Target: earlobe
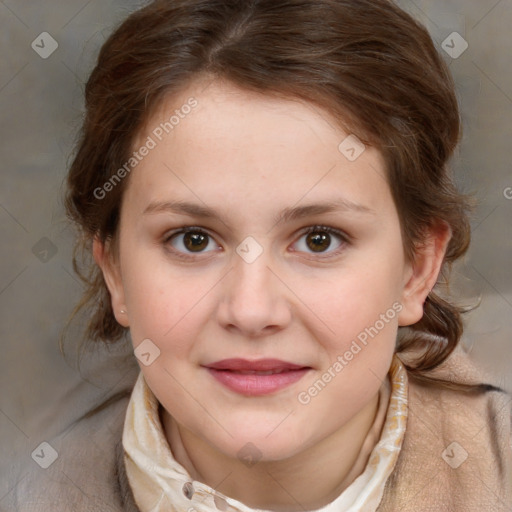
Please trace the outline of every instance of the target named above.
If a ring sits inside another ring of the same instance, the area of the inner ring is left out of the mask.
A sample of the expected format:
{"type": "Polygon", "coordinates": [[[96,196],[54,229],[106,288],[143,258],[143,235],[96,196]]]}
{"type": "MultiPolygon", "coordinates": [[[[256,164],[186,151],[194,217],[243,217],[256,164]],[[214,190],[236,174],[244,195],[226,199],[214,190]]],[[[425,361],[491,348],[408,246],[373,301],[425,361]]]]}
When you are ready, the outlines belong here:
{"type": "Polygon", "coordinates": [[[118,323],[125,327],[129,327],[129,323],[126,309],[124,289],[118,262],[115,261],[110,252],[110,248],[103,243],[96,237],[93,238],[93,256],[96,263],[100,268],[111,297],[111,303],[114,314],[118,323]]]}
{"type": "Polygon", "coordinates": [[[424,303],[428,295],[434,286],[440,273],[448,245],[452,235],[451,228],[446,222],[442,222],[428,232],[426,239],[416,253],[414,262],[407,266],[407,273],[402,293],[401,303],[403,308],[398,317],[398,322],[400,326],[405,326],[414,324],[421,320],[423,316],[423,309],[424,303]]]}

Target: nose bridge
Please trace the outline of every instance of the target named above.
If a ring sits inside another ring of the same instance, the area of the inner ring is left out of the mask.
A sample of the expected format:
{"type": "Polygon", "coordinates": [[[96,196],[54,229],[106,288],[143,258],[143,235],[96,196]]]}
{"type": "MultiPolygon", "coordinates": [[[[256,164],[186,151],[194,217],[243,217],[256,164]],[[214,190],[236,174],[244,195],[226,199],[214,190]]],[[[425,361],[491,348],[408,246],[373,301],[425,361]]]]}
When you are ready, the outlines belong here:
{"type": "Polygon", "coordinates": [[[273,287],[270,278],[272,274],[269,269],[272,262],[269,256],[269,249],[261,250],[260,254],[255,254],[253,248],[249,247],[249,251],[245,255],[242,251],[244,247],[241,243],[234,258],[234,266],[231,285],[231,289],[232,298],[244,299],[246,297],[250,298],[254,301],[259,299],[260,303],[270,300],[273,293],[273,287]]]}
{"type": "Polygon", "coordinates": [[[246,245],[240,244],[233,259],[233,269],[225,283],[223,303],[220,314],[220,321],[226,326],[236,326],[239,330],[254,334],[270,327],[281,328],[286,325],[290,318],[290,311],[283,287],[276,282],[277,278],[270,269],[273,264],[270,250],[256,247],[250,239],[246,245]]]}

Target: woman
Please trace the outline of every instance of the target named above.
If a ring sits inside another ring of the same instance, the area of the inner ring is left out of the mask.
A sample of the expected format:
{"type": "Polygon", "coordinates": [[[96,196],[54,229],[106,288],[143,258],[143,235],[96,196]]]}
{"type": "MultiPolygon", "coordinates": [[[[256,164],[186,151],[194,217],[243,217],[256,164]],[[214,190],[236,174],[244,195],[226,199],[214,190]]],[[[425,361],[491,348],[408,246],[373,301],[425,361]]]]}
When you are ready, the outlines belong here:
{"type": "Polygon", "coordinates": [[[510,510],[512,504],[511,399],[476,368],[458,344],[463,331],[461,311],[441,289],[452,263],[463,255],[469,246],[468,199],[456,190],[447,163],[460,138],[459,114],[452,79],[425,29],[388,0],[318,0],[170,0],[154,2],[131,15],[105,42],[86,88],[86,114],[81,138],[68,177],[67,210],[82,234],[78,247],[95,256],[90,272],[81,275],[89,288],[78,308],[91,307],[88,338],[112,344],[129,334],[141,371],[130,396],[103,404],[51,444],[60,455],[51,467],[26,479],[17,488],[17,510],[282,511],[510,510]]]}

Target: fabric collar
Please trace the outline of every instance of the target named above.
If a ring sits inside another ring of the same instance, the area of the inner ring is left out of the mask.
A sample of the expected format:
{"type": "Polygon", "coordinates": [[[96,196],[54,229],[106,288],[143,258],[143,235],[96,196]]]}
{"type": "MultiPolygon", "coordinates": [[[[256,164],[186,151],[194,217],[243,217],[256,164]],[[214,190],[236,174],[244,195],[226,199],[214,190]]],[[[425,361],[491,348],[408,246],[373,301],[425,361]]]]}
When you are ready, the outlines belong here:
{"type": "MultiPolygon", "coordinates": [[[[159,416],[159,403],[147,384],[141,371],[133,389],[126,413],[122,440],[126,473],[135,500],[141,512],[187,511],[192,512],[269,512],[251,508],[239,501],[226,496],[200,481],[193,480],[185,468],[175,460],[166,438],[159,416]]],[[[375,512],[381,501],[387,479],[394,469],[403,441],[407,422],[408,400],[408,382],[406,370],[395,354],[390,368],[389,377],[381,386],[377,420],[380,414],[386,416],[379,438],[375,427],[371,429],[364,441],[375,445],[362,472],[336,499],[315,512],[375,512]]]]}

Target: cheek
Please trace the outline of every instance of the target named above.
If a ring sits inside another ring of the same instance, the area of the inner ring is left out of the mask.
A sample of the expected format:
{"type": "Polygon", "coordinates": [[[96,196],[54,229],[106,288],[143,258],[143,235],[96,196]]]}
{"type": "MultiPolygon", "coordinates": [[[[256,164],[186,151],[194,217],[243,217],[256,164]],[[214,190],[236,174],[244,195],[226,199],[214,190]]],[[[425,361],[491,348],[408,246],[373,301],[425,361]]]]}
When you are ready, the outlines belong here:
{"type": "Polygon", "coordinates": [[[311,279],[302,281],[301,288],[298,293],[307,298],[304,302],[314,314],[307,314],[312,319],[308,327],[322,346],[323,351],[322,368],[336,375],[332,389],[342,394],[348,393],[356,400],[363,400],[379,387],[379,379],[383,380],[389,368],[396,343],[400,305],[397,300],[399,296],[397,283],[399,282],[397,258],[388,247],[379,253],[380,257],[364,254],[328,276],[316,281],[313,287],[311,279]],[[336,369],[332,366],[337,362],[336,369]]]}
{"type": "Polygon", "coordinates": [[[178,358],[188,350],[192,340],[197,339],[197,335],[205,319],[209,318],[208,312],[204,310],[208,303],[208,295],[215,284],[214,280],[204,276],[190,275],[186,272],[170,271],[169,266],[156,262],[138,262],[135,258],[132,263],[126,265],[126,272],[125,293],[127,306],[130,313],[130,330],[133,342],[136,346],[141,340],[148,338],[155,342],[165,354],[172,350],[172,355],[178,358]]]}
{"type": "Polygon", "coordinates": [[[332,273],[328,276],[314,281],[314,287],[310,281],[302,281],[298,295],[305,297],[305,303],[311,311],[319,324],[323,325],[324,330],[334,336],[345,339],[356,336],[367,327],[374,325],[379,319],[381,314],[388,313],[387,320],[393,320],[395,311],[392,307],[398,296],[396,282],[396,278],[391,270],[383,265],[374,265],[348,268],[341,268],[338,273],[332,273]]]}

